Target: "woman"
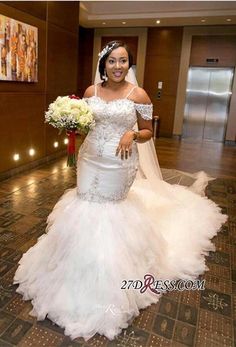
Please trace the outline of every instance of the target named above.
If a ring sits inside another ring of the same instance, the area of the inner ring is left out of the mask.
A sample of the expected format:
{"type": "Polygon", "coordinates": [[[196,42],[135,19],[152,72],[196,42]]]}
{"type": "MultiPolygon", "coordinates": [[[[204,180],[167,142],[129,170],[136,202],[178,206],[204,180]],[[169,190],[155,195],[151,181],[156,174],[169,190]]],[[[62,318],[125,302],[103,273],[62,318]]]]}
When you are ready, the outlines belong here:
{"type": "Polygon", "coordinates": [[[25,300],[31,299],[33,306],[32,314],[42,321],[46,316],[65,329],[65,334],[73,338],[80,336],[87,340],[97,332],[112,340],[138,315],[140,309],[158,301],[160,294],[154,287],[147,288],[147,276],[152,275],[154,279],[193,279],[206,270],[204,255],[214,249],[210,240],[216,233],[226,218],[213,202],[196,194],[181,186],[172,186],[161,180],[157,180],[155,185],[150,185],[150,181],[145,178],[135,179],[139,164],[137,143],[144,143],[150,139],[152,134],[152,106],[149,98],[144,90],[127,82],[125,78],[132,63],[132,58],[126,46],[120,42],[113,41],[106,45],[100,54],[99,69],[103,82],[89,87],[84,96],[93,111],[96,122],[95,128],[90,131],[79,151],[77,188],[67,191],[59,201],[48,218],[47,234],[42,235],[36,244],[23,255],[13,283],[19,283],[18,292],[22,294],[25,300]],[[138,121],[138,132],[132,129],[138,121]]]}

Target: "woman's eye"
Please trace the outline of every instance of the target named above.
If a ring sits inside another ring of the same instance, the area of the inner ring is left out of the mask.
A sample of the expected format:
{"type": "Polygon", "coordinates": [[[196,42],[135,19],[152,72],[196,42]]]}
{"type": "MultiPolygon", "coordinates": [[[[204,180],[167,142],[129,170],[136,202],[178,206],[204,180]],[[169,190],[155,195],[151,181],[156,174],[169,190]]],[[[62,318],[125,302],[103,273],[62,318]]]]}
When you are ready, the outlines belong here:
{"type": "Polygon", "coordinates": [[[114,63],[114,60],[109,60],[109,63],[112,64],[114,63]]]}
{"type": "Polygon", "coordinates": [[[124,59],[121,61],[123,64],[127,62],[127,61],[128,60],[124,59]]]}

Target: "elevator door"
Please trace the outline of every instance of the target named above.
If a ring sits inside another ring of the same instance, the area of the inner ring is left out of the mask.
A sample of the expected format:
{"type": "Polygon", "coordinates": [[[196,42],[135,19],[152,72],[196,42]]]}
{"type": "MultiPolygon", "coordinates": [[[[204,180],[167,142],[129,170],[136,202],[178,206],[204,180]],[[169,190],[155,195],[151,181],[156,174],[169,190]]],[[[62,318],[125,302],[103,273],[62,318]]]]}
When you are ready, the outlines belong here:
{"type": "Polygon", "coordinates": [[[230,100],[232,83],[234,70],[231,68],[212,68],[190,67],[188,75],[188,79],[184,117],[183,132],[183,137],[188,138],[186,137],[208,140],[223,142],[225,138],[225,132],[227,123],[229,104],[230,100]]]}

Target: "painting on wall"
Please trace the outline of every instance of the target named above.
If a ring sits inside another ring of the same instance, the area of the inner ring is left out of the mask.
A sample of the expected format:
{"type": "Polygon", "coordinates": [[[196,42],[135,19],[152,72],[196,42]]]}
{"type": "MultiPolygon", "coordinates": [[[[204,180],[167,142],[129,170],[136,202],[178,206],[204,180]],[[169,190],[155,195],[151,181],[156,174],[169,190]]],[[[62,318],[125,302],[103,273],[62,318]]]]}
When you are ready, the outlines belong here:
{"type": "Polygon", "coordinates": [[[38,82],[38,28],[7,17],[0,14],[0,80],[26,82],[38,82]]]}

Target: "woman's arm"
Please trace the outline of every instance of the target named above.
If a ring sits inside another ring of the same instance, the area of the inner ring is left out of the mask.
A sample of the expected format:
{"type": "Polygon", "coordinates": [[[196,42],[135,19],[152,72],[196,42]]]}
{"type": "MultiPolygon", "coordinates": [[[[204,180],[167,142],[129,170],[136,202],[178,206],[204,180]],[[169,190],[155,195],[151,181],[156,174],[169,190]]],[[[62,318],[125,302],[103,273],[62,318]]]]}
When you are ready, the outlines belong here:
{"type": "MultiPolygon", "coordinates": [[[[152,124],[152,120],[147,120],[142,117],[138,113],[137,123],[138,121],[138,132],[132,130],[125,132],[123,136],[121,138],[118,146],[116,151],[116,155],[117,155],[121,154],[121,159],[128,159],[129,155],[130,157],[132,153],[132,144],[133,140],[134,140],[140,143],[143,143],[151,139],[153,131],[152,124]]],[[[141,88],[138,87],[133,90],[132,99],[135,103],[143,105],[151,105],[151,101],[146,92],[141,88]]]]}
{"type": "MultiPolygon", "coordinates": [[[[136,141],[142,143],[143,143],[151,139],[153,132],[152,120],[148,120],[144,119],[137,111],[138,116],[137,117],[138,129],[139,129],[137,133],[132,136],[136,137],[137,135],[136,141]]],[[[145,90],[139,87],[138,87],[134,89],[133,97],[132,100],[136,103],[138,104],[149,105],[151,104],[151,101],[148,95],[145,90]]]]}

